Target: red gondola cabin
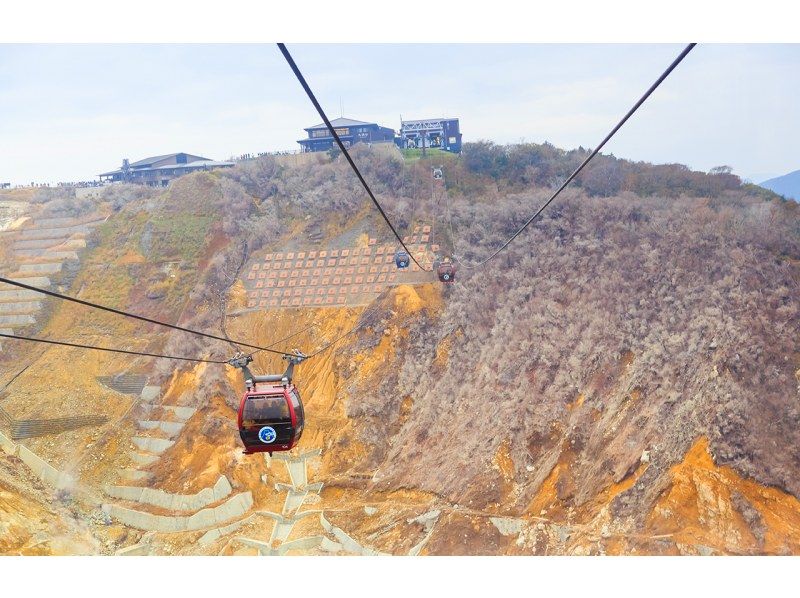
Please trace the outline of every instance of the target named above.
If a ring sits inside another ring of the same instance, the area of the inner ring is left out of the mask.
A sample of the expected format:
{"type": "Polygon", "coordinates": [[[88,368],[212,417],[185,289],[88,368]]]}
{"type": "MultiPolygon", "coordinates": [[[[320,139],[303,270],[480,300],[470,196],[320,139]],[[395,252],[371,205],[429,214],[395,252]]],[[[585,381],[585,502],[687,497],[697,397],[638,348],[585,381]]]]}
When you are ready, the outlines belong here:
{"type": "Polygon", "coordinates": [[[245,454],[268,452],[287,451],[293,448],[300,440],[304,427],[305,414],[299,392],[292,382],[293,366],[303,358],[290,358],[290,365],[283,375],[254,376],[246,366],[252,359],[249,355],[232,359],[230,364],[242,369],[245,377],[246,389],[239,406],[237,423],[245,454]]]}
{"type": "Polygon", "coordinates": [[[448,258],[447,258],[436,265],[436,272],[439,280],[444,283],[451,283],[454,281],[456,272],[456,265],[448,258]]]}

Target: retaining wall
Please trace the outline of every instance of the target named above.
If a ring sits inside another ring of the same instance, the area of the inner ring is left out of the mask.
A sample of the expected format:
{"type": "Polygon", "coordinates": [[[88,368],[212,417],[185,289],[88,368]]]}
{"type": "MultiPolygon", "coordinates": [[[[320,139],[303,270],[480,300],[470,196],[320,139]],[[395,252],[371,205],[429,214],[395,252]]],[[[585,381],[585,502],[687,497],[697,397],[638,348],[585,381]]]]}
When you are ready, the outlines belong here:
{"type": "Polygon", "coordinates": [[[75,233],[87,233],[90,231],[90,227],[83,225],[71,225],[73,226],[68,226],[53,228],[27,228],[20,231],[20,237],[27,240],[31,238],[29,235],[37,236],[40,238],[49,238],[61,236],[66,237],[75,233]]]}
{"type": "Polygon", "coordinates": [[[36,258],[43,257],[55,259],[73,260],[77,260],[79,255],[74,251],[51,251],[39,249],[32,249],[24,250],[14,250],[14,256],[26,258],[36,258]]]}
{"type": "Polygon", "coordinates": [[[12,248],[13,250],[34,249],[45,249],[59,245],[65,242],[68,237],[64,236],[59,236],[57,237],[34,239],[29,239],[17,241],[13,244],[12,248]]]}
{"type": "Polygon", "coordinates": [[[196,408],[187,407],[167,406],[163,406],[164,409],[169,411],[175,415],[179,420],[186,421],[196,412],[196,408]]]}
{"type": "Polygon", "coordinates": [[[22,300],[41,299],[44,295],[35,291],[22,289],[13,289],[3,284],[3,288],[0,288],[0,303],[9,302],[14,302],[22,300]]]}
{"type": "Polygon", "coordinates": [[[143,402],[149,403],[159,396],[160,392],[160,386],[150,385],[146,385],[141,389],[140,397],[143,402]]]}
{"type": "Polygon", "coordinates": [[[119,550],[115,552],[115,556],[149,556],[151,553],[151,547],[146,544],[137,544],[119,550]]]}
{"type": "Polygon", "coordinates": [[[204,489],[193,495],[172,494],[162,490],[145,487],[115,486],[109,486],[105,490],[108,495],[119,499],[143,503],[175,511],[196,511],[225,498],[230,495],[232,488],[226,476],[221,476],[213,487],[204,489]]]}
{"type": "Polygon", "coordinates": [[[18,445],[14,443],[7,437],[4,434],[0,433],[0,448],[5,452],[10,455],[16,456],[18,451],[18,445]]]}
{"type": "Polygon", "coordinates": [[[367,547],[362,546],[356,541],[342,530],[328,522],[322,513],[320,513],[320,523],[325,531],[333,534],[336,539],[343,549],[350,553],[367,556],[385,555],[385,554],[367,547]]]}
{"type": "Polygon", "coordinates": [[[199,530],[230,521],[245,514],[253,505],[252,493],[248,491],[233,496],[221,505],[214,508],[206,508],[190,516],[161,516],[126,508],[111,504],[103,504],[103,510],[119,522],[132,527],[148,531],[167,532],[178,532],[199,530]]]}
{"type": "Polygon", "coordinates": [[[37,301],[33,301],[29,302],[18,302],[0,303],[0,315],[19,314],[28,314],[38,312],[41,308],[41,303],[37,301]]]}
{"type": "Polygon", "coordinates": [[[135,437],[131,440],[139,449],[156,454],[160,454],[175,444],[173,441],[152,437],[135,437]]]}
{"type": "Polygon", "coordinates": [[[137,420],[137,426],[143,430],[159,430],[169,435],[170,439],[180,433],[185,424],[180,422],[176,422],[153,420],[137,420]]]}
{"type": "Polygon", "coordinates": [[[15,276],[13,277],[9,277],[10,280],[24,284],[34,287],[41,288],[46,288],[51,286],[51,282],[49,278],[41,276],[37,276],[23,277],[15,276]]]}
{"type": "Polygon", "coordinates": [[[130,455],[131,459],[138,465],[146,466],[156,462],[159,456],[143,454],[135,452],[131,452],[130,455]]]}
{"type": "Polygon", "coordinates": [[[30,315],[0,315],[0,326],[9,326],[13,327],[18,326],[23,326],[35,323],[35,318],[30,315]]]}
{"type": "Polygon", "coordinates": [[[221,537],[234,531],[245,524],[250,522],[254,519],[254,515],[252,515],[243,519],[222,527],[212,529],[206,532],[198,541],[201,545],[207,545],[212,543],[221,537]]]}
{"type": "Polygon", "coordinates": [[[60,272],[62,269],[62,262],[55,262],[53,263],[29,264],[23,264],[19,266],[19,272],[31,272],[52,274],[60,272]]]}
{"type": "Polygon", "coordinates": [[[18,445],[19,458],[30,468],[32,472],[44,482],[56,488],[68,488],[73,486],[75,481],[70,475],[60,472],[22,445],[18,445]]]}

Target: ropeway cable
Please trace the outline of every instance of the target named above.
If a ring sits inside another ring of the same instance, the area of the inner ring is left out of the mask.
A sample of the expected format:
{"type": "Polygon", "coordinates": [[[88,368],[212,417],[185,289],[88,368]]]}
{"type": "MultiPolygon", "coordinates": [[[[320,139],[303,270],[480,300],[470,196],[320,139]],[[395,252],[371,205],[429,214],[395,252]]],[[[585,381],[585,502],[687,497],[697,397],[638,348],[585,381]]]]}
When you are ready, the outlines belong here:
{"type": "Polygon", "coordinates": [[[274,350],[268,347],[263,347],[229,339],[224,337],[202,332],[131,313],[65,295],[52,291],[40,288],[6,278],[0,276],[0,282],[60,299],[126,317],[197,335],[203,337],[222,341],[228,343],[232,342],[241,346],[256,349],[286,356],[291,354],[280,351],[274,350]]]}
{"type": "Polygon", "coordinates": [[[312,103],[323,120],[329,131],[375,206],[378,210],[386,223],[403,248],[409,255],[416,265],[423,271],[429,272],[433,270],[424,268],[410,251],[391,222],[362,175],[353,160],[309,86],[286,47],[284,43],[278,43],[277,45],[312,103]]]}
{"type": "Polygon", "coordinates": [[[475,264],[465,264],[459,261],[459,265],[469,269],[482,267],[510,245],[558,196],[567,186],[599,152],[602,148],[617,132],[682,61],[697,44],[690,42],[678,56],[617,124],[591,153],[578,167],[559,187],[547,201],[517,231],[495,251],[485,259],[475,264]]]}
{"type": "Polygon", "coordinates": [[[94,350],[140,356],[205,363],[224,364],[228,362],[224,361],[203,359],[152,353],[102,347],[91,345],[59,341],[0,333],[0,337],[16,340],[22,340],[26,341],[84,349],[94,350]]]}

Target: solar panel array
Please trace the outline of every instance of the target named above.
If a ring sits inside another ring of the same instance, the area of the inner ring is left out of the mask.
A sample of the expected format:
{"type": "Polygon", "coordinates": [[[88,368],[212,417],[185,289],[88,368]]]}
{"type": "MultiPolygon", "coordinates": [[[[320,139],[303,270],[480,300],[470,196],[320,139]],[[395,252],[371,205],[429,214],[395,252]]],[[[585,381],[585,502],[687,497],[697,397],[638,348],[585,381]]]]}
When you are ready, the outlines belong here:
{"type": "MultiPolygon", "coordinates": [[[[394,262],[395,252],[400,248],[399,244],[378,244],[376,239],[370,238],[367,246],[279,253],[270,253],[248,265],[244,279],[249,309],[320,306],[324,307],[361,305],[370,302],[388,286],[429,282],[431,276],[413,264],[405,270],[398,269],[394,262]]],[[[423,226],[414,228],[413,234],[403,238],[404,242],[426,268],[432,263],[439,246],[430,243],[431,226],[423,226]]]]}

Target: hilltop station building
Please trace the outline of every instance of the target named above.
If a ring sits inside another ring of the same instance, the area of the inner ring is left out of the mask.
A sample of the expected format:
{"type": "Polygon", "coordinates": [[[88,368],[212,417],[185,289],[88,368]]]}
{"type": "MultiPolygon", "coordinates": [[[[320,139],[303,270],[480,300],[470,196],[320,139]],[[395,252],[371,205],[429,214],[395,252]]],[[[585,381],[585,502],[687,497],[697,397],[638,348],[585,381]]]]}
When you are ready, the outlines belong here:
{"type": "MultiPolygon", "coordinates": [[[[394,142],[395,132],[392,128],[383,127],[378,124],[346,118],[337,118],[330,122],[345,147],[348,148],[358,142],[375,143],[394,142]]],[[[302,148],[302,152],[314,152],[327,151],[335,145],[335,141],[325,123],[303,129],[307,132],[307,138],[298,141],[302,148]]]]}
{"type": "MultiPolygon", "coordinates": [[[[345,118],[338,118],[331,121],[331,124],[347,149],[358,142],[373,143],[394,143],[401,149],[426,148],[436,148],[455,153],[461,153],[462,139],[458,118],[443,118],[401,121],[401,127],[399,136],[390,128],[374,123],[345,118]]],[[[303,152],[321,152],[330,150],[335,145],[335,141],[324,122],[304,129],[307,133],[307,138],[298,140],[303,152]]]]}
{"type": "Polygon", "coordinates": [[[461,153],[462,135],[460,131],[458,119],[440,119],[411,120],[401,121],[401,128],[397,143],[400,148],[436,148],[455,153],[461,153]]]}
{"type": "Polygon", "coordinates": [[[102,183],[126,182],[142,184],[150,186],[167,186],[170,181],[190,172],[235,166],[233,162],[222,162],[199,156],[185,153],[175,153],[146,158],[132,163],[127,159],[123,160],[121,168],[98,175],[102,183]]]}

